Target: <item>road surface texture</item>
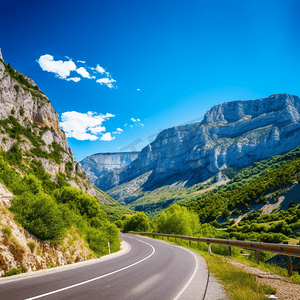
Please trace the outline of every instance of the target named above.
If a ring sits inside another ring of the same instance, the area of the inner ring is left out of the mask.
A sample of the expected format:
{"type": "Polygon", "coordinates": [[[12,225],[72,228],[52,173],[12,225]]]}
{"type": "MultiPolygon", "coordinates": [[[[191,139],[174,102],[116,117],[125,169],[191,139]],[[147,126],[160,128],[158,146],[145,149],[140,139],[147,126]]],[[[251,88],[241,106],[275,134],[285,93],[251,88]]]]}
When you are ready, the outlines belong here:
{"type": "Polygon", "coordinates": [[[18,279],[0,282],[0,300],[37,299],[45,300],[74,299],[136,300],[151,300],[155,299],[162,300],[168,299],[177,300],[197,299],[206,300],[220,300],[226,299],[225,293],[217,281],[208,273],[205,261],[201,256],[194,252],[179,246],[169,244],[165,242],[128,234],[120,234],[130,246],[130,251],[125,251],[123,255],[116,256],[110,259],[99,259],[93,263],[83,265],[79,267],[64,269],[59,272],[60,267],[56,268],[56,272],[47,273],[36,276],[31,276],[18,279]]]}

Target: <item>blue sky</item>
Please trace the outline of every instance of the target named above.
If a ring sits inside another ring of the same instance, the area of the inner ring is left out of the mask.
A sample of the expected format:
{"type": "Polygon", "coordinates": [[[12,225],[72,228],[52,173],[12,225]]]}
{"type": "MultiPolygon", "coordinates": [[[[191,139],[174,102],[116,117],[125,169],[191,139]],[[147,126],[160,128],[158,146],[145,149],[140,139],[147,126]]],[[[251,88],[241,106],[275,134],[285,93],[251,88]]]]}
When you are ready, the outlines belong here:
{"type": "Polygon", "coordinates": [[[283,92],[300,96],[300,61],[299,57],[300,41],[300,1],[176,1],[172,0],[130,1],[33,1],[0,0],[0,45],[5,61],[34,80],[51,101],[54,108],[60,115],[61,125],[69,136],[68,141],[78,162],[91,153],[129,151],[128,145],[136,144],[135,149],[140,150],[149,143],[160,130],[199,119],[211,106],[229,101],[256,99],[283,92]]]}

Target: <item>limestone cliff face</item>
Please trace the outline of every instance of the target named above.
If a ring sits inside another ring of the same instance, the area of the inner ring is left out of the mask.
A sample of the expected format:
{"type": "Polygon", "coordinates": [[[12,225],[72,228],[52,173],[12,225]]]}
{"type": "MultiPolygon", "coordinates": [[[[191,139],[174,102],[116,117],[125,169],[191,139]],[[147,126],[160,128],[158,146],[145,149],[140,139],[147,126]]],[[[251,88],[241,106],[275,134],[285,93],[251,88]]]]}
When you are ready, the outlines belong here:
{"type": "Polygon", "coordinates": [[[117,175],[118,179],[111,187],[131,180],[151,170],[151,175],[143,186],[149,188],[180,181],[185,181],[190,184],[202,181],[218,173],[221,169],[229,167],[243,167],[259,160],[291,150],[300,145],[300,101],[299,97],[286,94],[278,94],[266,98],[250,101],[233,101],[214,106],[206,113],[202,122],[179,126],[167,129],[161,132],[153,142],[144,148],[136,159],[126,167],[117,175]]]}
{"type": "MultiPolygon", "coordinates": [[[[42,141],[39,148],[50,155],[54,150],[53,142],[61,147],[60,152],[62,159],[59,163],[53,159],[45,158],[46,155],[37,156],[36,158],[41,161],[46,172],[51,173],[53,181],[57,181],[56,174],[61,173],[68,176],[67,181],[74,187],[76,187],[93,196],[97,197],[100,202],[106,203],[107,201],[103,195],[94,188],[92,183],[88,179],[82,167],[76,163],[71,149],[68,145],[67,139],[65,133],[60,129],[59,124],[58,115],[53,108],[48,98],[37,86],[32,80],[23,74],[13,69],[10,65],[5,63],[0,50],[0,120],[6,120],[12,117],[22,126],[28,129],[35,135],[40,137],[42,141]],[[67,165],[69,173],[66,172],[66,165],[67,165]]],[[[0,127],[0,146],[5,153],[17,142],[26,159],[32,160],[32,153],[26,154],[36,147],[25,135],[19,140],[13,139],[1,125],[0,127]]],[[[9,123],[8,126],[13,127],[9,123]]]]}
{"type": "Polygon", "coordinates": [[[117,182],[118,182],[118,175],[122,170],[126,166],[136,159],[138,156],[139,152],[121,152],[119,153],[100,153],[89,156],[84,159],[80,162],[86,173],[92,182],[99,188],[103,190],[107,190],[109,188],[117,182]]]}

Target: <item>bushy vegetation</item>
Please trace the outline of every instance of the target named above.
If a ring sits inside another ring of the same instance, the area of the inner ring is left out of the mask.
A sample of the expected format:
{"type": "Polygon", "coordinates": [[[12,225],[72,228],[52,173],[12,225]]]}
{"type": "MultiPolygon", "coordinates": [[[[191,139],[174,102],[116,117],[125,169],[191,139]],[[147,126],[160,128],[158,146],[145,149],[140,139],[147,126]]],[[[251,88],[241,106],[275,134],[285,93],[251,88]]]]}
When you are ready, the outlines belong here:
{"type": "Polygon", "coordinates": [[[115,224],[123,231],[127,232],[131,231],[142,232],[147,232],[152,231],[149,219],[148,218],[145,213],[141,212],[138,212],[132,216],[128,216],[124,215],[121,220],[116,221],[115,224]]]}
{"type": "MultiPolygon", "coordinates": [[[[228,210],[234,211],[231,213],[239,214],[244,210],[249,209],[250,205],[261,203],[267,203],[268,201],[264,195],[268,192],[270,192],[281,187],[291,185],[295,177],[297,177],[300,170],[300,157],[275,169],[265,173],[264,175],[252,180],[251,182],[239,185],[234,183],[227,187],[216,189],[208,193],[188,199],[187,206],[197,212],[198,215],[201,222],[207,222],[215,220],[220,216],[228,216],[228,210]]],[[[297,148],[297,155],[300,154],[299,148],[297,148]]],[[[235,182],[235,176],[232,181],[235,182]]]]}
{"type": "Polygon", "coordinates": [[[6,272],[5,277],[16,275],[23,273],[26,273],[27,271],[27,269],[25,265],[21,264],[20,268],[14,268],[6,272]]]}
{"type": "Polygon", "coordinates": [[[100,205],[94,197],[87,195],[78,189],[67,186],[59,187],[55,185],[55,189],[51,189],[49,178],[40,164],[36,160],[32,162],[36,168],[30,173],[26,175],[22,178],[20,174],[12,168],[8,166],[7,162],[0,155],[0,179],[16,197],[11,200],[12,205],[10,209],[14,214],[16,219],[23,227],[36,236],[41,239],[46,239],[58,243],[65,233],[73,226],[79,231],[88,243],[90,248],[98,255],[102,255],[108,253],[107,243],[109,240],[112,252],[119,250],[119,242],[118,238],[119,234],[117,227],[109,222],[106,217],[106,213],[101,209],[100,205]]]}
{"type": "Polygon", "coordinates": [[[107,214],[107,218],[112,222],[114,222],[122,218],[123,215],[133,215],[135,212],[126,207],[123,206],[117,203],[115,204],[108,204],[110,205],[101,204],[101,209],[105,211],[107,214]]]}
{"type": "MultiPolygon", "coordinates": [[[[204,183],[199,183],[189,187],[182,188],[180,184],[173,186],[166,186],[145,192],[140,191],[141,198],[127,204],[129,208],[134,208],[135,211],[142,211],[146,213],[150,219],[154,218],[160,213],[172,204],[177,203],[181,204],[195,201],[198,202],[205,198],[209,200],[213,194],[220,195],[226,192],[230,192],[239,188],[245,185],[250,185],[247,188],[251,187],[251,183],[255,181],[254,185],[258,183],[260,178],[273,170],[277,169],[286,164],[300,158],[300,147],[298,147],[284,154],[271,157],[267,159],[256,162],[251,165],[241,169],[230,167],[222,170],[222,174],[227,176],[230,180],[228,183],[212,189],[211,188],[213,181],[209,180],[204,183]]],[[[220,204],[216,203],[207,206],[207,211],[201,216],[208,218],[204,221],[209,222],[221,216],[225,217],[234,211],[231,207],[227,207],[226,203],[222,206],[223,198],[220,204]],[[216,209],[211,209],[214,205],[216,209]]],[[[238,204],[233,203],[233,206],[237,205],[234,214],[240,214],[251,205],[257,203],[262,203],[267,200],[263,198],[252,199],[252,195],[248,194],[251,201],[247,198],[238,204]]],[[[264,192],[265,193],[269,190],[270,184],[264,192]]],[[[227,198],[233,194],[228,193],[227,198]]],[[[277,183],[273,182],[275,187],[277,183]]],[[[272,176],[276,175],[273,172],[272,176]]],[[[139,190],[134,193],[139,193],[139,190]]]]}
{"type": "Polygon", "coordinates": [[[153,228],[155,232],[170,234],[176,234],[190,236],[197,233],[200,228],[200,226],[197,214],[189,210],[185,207],[180,206],[177,204],[175,204],[170,207],[157,216],[153,221],[153,228]]]}

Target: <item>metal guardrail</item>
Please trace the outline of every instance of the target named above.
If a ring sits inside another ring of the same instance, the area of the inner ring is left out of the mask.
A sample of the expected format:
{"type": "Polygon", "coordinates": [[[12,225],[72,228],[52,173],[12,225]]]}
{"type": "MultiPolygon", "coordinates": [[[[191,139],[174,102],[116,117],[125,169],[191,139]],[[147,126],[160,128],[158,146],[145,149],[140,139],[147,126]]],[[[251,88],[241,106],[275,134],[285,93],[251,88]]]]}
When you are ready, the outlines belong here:
{"type": "Polygon", "coordinates": [[[180,235],[168,234],[157,233],[139,232],[131,232],[129,233],[144,235],[162,236],[170,238],[171,237],[177,239],[182,239],[190,241],[199,242],[205,242],[208,246],[208,251],[210,255],[211,252],[210,244],[214,244],[228,246],[229,254],[231,257],[231,247],[238,247],[247,250],[251,250],[255,251],[258,264],[259,262],[259,251],[274,253],[283,255],[287,256],[287,267],[289,275],[292,276],[293,268],[291,260],[291,256],[296,257],[300,257],[300,246],[296,245],[280,244],[275,244],[259,242],[232,240],[212,238],[196,237],[184,236],[180,235]]]}

